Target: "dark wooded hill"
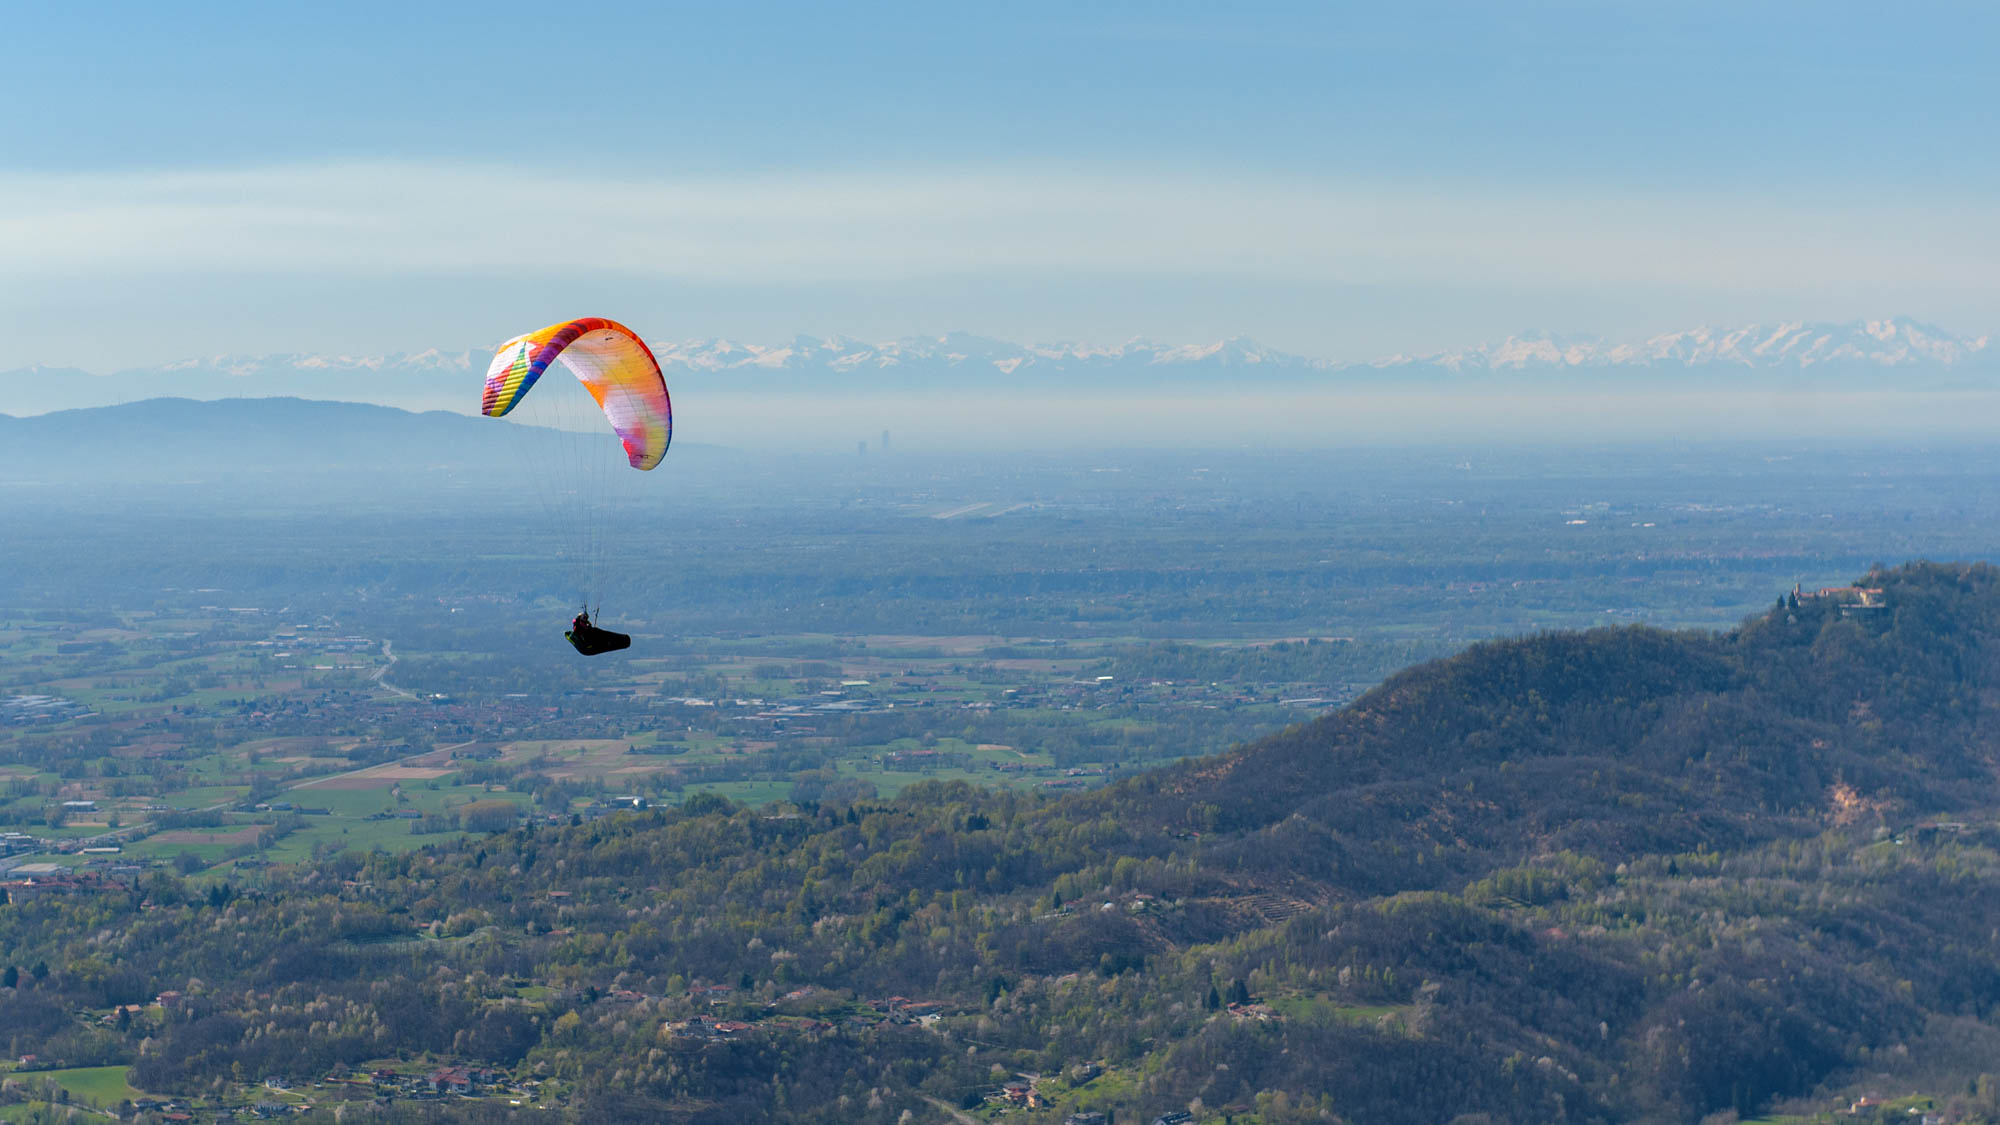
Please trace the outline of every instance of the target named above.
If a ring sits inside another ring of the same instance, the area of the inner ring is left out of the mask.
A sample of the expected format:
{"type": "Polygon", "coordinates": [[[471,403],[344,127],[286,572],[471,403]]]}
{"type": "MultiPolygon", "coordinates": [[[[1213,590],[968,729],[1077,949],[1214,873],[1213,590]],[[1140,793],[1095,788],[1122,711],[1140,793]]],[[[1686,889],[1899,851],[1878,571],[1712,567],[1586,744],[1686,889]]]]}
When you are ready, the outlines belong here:
{"type": "Polygon", "coordinates": [[[1879,808],[1910,816],[2000,804],[1994,769],[1995,716],[1980,706],[1997,685],[1993,641],[2000,616],[1992,569],[1916,566],[1869,576],[1867,603],[1850,591],[1796,599],[1726,635],[1631,628],[1548,635],[1479,645],[1455,657],[1410,668],[1346,709],[1214,759],[1192,762],[1077,801],[1172,828],[1221,834],[1210,846],[1243,865],[1346,893],[1379,894],[1410,887],[1451,886],[1498,863],[1565,849],[1614,861],[1648,853],[1726,849],[1818,831],[1844,809],[1879,808]]]}
{"type": "MultiPolygon", "coordinates": [[[[1607,630],[1494,643],[1399,674],[1350,708],[1252,745],[1061,801],[928,783],[891,802],[740,808],[714,797],[567,826],[523,825],[401,854],[345,852],[302,865],[186,881],[155,871],[128,894],[44,895],[0,910],[0,950],[22,969],[0,993],[0,1046],[68,1066],[127,1062],[140,1089],[195,1094],[266,1076],[315,1081],[351,1069],[450,1062],[494,1068],[560,1117],[592,1121],[914,1123],[979,1109],[1017,1074],[1034,1074],[1043,1108],[1018,1107],[1010,1120],[1045,1122],[1096,1109],[1127,1123],[1186,1108],[1201,1122],[1698,1122],[1709,1115],[1845,1109],[1863,1095],[1885,1102],[1853,1119],[2000,1121],[2000,941],[2000,840],[1993,719],[2000,570],[1919,564],[1869,574],[1858,589],[1784,602],[1727,635],[1607,630]],[[94,1014],[171,989],[184,993],[175,1008],[108,1023],[94,1014]]],[[[366,1082],[313,1090],[320,1120],[509,1120],[506,1100],[376,1104],[366,1082]]]]}

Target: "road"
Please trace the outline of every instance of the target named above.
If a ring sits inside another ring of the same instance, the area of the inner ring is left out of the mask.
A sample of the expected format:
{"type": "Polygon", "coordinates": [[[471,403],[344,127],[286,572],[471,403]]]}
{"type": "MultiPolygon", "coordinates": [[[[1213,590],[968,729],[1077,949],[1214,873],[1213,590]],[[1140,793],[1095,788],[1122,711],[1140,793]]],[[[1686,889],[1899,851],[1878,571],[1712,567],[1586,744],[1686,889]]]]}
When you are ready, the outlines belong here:
{"type": "Polygon", "coordinates": [[[450,746],[436,747],[397,759],[376,763],[335,774],[325,774],[301,779],[285,787],[282,791],[310,788],[343,778],[350,777],[389,767],[397,767],[437,753],[446,753],[475,744],[479,740],[467,740],[450,746]]]}
{"type": "Polygon", "coordinates": [[[386,681],[386,674],[398,660],[392,650],[392,641],[385,638],[382,644],[382,654],[389,662],[375,671],[370,678],[380,687],[396,695],[413,700],[418,698],[414,693],[398,687],[386,681]]]}
{"type": "Polygon", "coordinates": [[[932,1097],[926,1099],[937,1108],[947,1114],[959,1125],[984,1125],[979,1120],[963,1112],[940,1099],[932,1097]]]}

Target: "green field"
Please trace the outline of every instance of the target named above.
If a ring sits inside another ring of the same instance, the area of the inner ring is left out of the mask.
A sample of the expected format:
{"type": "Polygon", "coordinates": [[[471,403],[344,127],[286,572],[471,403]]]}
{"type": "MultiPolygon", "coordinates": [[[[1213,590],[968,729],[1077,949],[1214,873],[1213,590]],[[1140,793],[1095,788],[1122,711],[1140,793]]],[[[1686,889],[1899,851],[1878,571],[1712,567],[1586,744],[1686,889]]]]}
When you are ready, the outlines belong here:
{"type": "Polygon", "coordinates": [[[119,1065],[38,1072],[38,1076],[55,1081],[68,1091],[73,1099],[101,1107],[109,1107],[123,1100],[134,1099],[145,1095],[126,1083],[127,1066],[119,1065]]]}

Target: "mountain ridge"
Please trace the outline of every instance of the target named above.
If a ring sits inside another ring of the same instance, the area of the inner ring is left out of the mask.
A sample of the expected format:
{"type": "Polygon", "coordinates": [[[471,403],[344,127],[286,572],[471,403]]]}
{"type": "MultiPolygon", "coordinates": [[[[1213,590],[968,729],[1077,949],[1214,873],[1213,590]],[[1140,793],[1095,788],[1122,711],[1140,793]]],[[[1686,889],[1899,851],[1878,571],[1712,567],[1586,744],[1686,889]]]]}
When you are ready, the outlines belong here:
{"type": "MultiPolygon", "coordinates": [[[[1789,601],[1727,633],[1671,632],[1636,625],[1482,642],[1457,655],[1407,668],[1347,707],[1212,759],[1182,764],[1078,801],[1133,799],[1154,822],[1257,836],[1305,817],[1341,835],[1405,818],[1420,792],[1443,803],[1412,820],[1417,834],[1448,829],[1456,848],[1526,855],[1571,850],[1615,862],[1623,854],[1749,844],[1830,824],[1829,795],[1841,786],[1888,796],[1906,817],[1973,804],[2000,804],[1996,757],[1978,705],[1965,694],[1983,689],[1946,678],[1952,668],[1986,675],[2000,663],[2000,568],[1916,563],[1867,575],[1855,587],[1789,601]],[[1546,777],[1584,769],[1597,773],[1602,783],[1560,795],[1564,816],[1529,824],[1493,802],[1497,793],[1519,794],[1546,777]],[[1768,742],[1698,766],[1680,754],[1754,711],[1768,742]],[[1629,839],[1617,797],[1644,791],[1702,816],[1651,824],[1645,840],[1629,839]],[[1891,766],[1887,745],[1925,725],[1934,749],[1920,769],[1891,766]],[[1337,791],[1373,804],[1371,816],[1327,805],[1321,796],[1337,791]],[[1935,674],[1894,683],[1895,668],[1927,669],[1935,674]],[[1481,797],[1462,799],[1452,788],[1469,779],[1481,797]]],[[[1435,856],[1431,873],[1407,864],[1391,881],[1398,889],[1448,882],[1467,871],[1435,856]]],[[[1248,847],[1240,858],[1253,869],[1287,849],[1248,847]]],[[[1366,881],[1355,889],[1386,893],[1366,881]]]]}
{"type": "MultiPolygon", "coordinates": [[[[0,412],[0,480],[82,482],[121,485],[168,480],[222,482],[365,476],[399,478],[434,475],[481,481],[494,475],[494,467],[518,462],[528,441],[561,440],[551,433],[445,410],[412,411],[373,403],[272,396],[207,400],[165,397],[19,417],[0,412]]],[[[718,451],[724,447],[677,441],[674,451],[683,458],[695,450],[718,451]]]]}

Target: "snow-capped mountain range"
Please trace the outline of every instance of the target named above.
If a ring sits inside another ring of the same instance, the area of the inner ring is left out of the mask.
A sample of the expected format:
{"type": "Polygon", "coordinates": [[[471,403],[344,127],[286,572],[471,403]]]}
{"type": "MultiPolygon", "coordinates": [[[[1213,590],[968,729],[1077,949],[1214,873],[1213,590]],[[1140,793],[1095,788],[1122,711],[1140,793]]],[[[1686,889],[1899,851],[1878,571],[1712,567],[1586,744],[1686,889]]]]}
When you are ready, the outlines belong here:
{"type": "Polygon", "coordinates": [[[1635,343],[1611,343],[1595,337],[1565,337],[1542,333],[1509,338],[1499,343],[1418,358],[1398,357],[1375,362],[1375,367],[1429,366],[1451,371],[1517,371],[1628,367],[1660,369],[1713,367],[1774,371],[1797,371],[1845,365],[1882,369],[1917,368],[1957,368],[1982,358],[1991,361],[1988,336],[1967,339],[1909,319],[1885,319],[1836,324],[1794,322],[1774,325],[1752,325],[1723,330],[1700,328],[1663,334],[1635,343]]]}
{"type": "Polygon", "coordinates": [[[703,373],[820,371],[844,374],[913,369],[1021,374],[1033,370],[1068,371],[1115,368],[1234,367],[1261,365],[1317,370],[1335,370],[1329,362],[1275,351],[1241,337],[1205,345],[1164,345],[1141,339],[1109,346],[1068,343],[1023,345],[961,333],[935,337],[913,337],[875,345],[839,336],[825,340],[803,336],[783,345],[763,346],[714,339],[652,344],[664,368],[703,373]]]}
{"type": "Polygon", "coordinates": [[[1095,369],[1261,369],[1353,374],[1420,369],[1458,373],[1554,371],[1626,367],[1661,369],[1713,367],[1778,371],[1858,365],[1878,369],[1961,367],[1989,354],[1990,337],[1964,338],[1916,321],[1892,319],[1838,324],[1794,323],[1680,331],[1629,344],[1535,332],[1472,348],[1415,357],[1393,356],[1367,363],[1342,363],[1281,352],[1240,337],[1203,345],[1164,345],[1141,339],[1110,347],[1077,344],[1021,345],[963,334],[871,344],[839,337],[823,340],[805,337],[777,346],[746,345],[717,339],[655,344],[662,366],[693,372],[816,371],[843,373],[905,369],[996,371],[1009,376],[1038,368],[1067,372],[1095,369]]]}
{"type": "MultiPolygon", "coordinates": [[[[1069,343],[1024,345],[961,333],[880,343],[803,336],[772,346],[712,339],[650,342],[676,390],[711,392],[1007,389],[1027,383],[1072,390],[1206,383],[1225,377],[1233,387],[1365,384],[1376,389],[1473,378],[1583,379],[1602,389],[1637,389],[1699,379],[1742,385],[1825,385],[1936,389],[2000,386],[2000,362],[1988,336],[1964,337],[1906,318],[1838,323],[1791,323],[1671,332],[1633,343],[1536,332],[1457,351],[1344,363],[1281,352],[1240,337],[1203,345],[1167,345],[1139,339],[1108,346],[1069,343]]],[[[196,398],[293,396],[379,403],[413,409],[465,409],[492,353],[487,347],[367,356],[311,354],[215,355],[101,376],[40,366],[0,374],[0,413],[19,415],[165,396],[196,398]]]]}

